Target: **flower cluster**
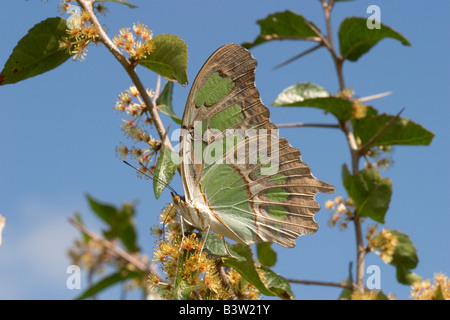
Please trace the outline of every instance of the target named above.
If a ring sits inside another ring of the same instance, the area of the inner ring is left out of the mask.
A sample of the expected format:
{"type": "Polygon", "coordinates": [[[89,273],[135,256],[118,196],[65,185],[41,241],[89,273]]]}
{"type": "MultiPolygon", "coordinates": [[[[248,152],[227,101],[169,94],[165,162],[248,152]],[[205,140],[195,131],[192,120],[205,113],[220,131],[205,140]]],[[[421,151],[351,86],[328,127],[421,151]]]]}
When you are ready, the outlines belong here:
{"type": "MultiPolygon", "coordinates": [[[[114,108],[121,113],[125,113],[129,119],[122,119],[123,124],[122,124],[121,128],[127,137],[133,140],[137,144],[142,143],[144,147],[134,147],[129,148],[123,143],[115,149],[120,158],[126,159],[130,155],[134,160],[146,167],[151,161],[151,157],[154,156],[160,147],[160,141],[153,139],[151,135],[143,128],[143,125],[152,125],[151,118],[147,115],[146,106],[141,98],[137,88],[133,86],[124,92],[120,93],[114,108]]],[[[153,97],[153,92],[147,91],[148,96],[153,97]]]]}
{"type": "Polygon", "coordinates": [[[152,34],[149,28],[141,23],[133,24],[133,32],[130,31],[130,28],[123,27],[120,31],[119,35],[114,36],[113,41],[116,46],[120,48],[124,51],[133,59],[137,61],[143,59],[154,50],[154,44],[152,40],[152,34]]]}
{"type": "Polygon", "coordinates": [[[110,253],[105,246],[103,246],[100,242],[90,239],[87,242],[85,238],[79,239],[74,242],[74,248],[69,250],[69,255],[72,260],[72,264],[77,265],[86,269],[89,271],[95,271],[95,273],[102,274],[104,270],[105,265],[112,262],[114,258],[110,253]]]}
{"type": "Polygon", "coordinates": [[[349,100],[351,101],[353,109],[353,113],[352,115],[354,119],[358,119],[363,118],[366,116],[367,112],[367,106],[362,103],[361,101],[356,98],[352,99],[354,95],[354,90],[350,88],[346,88],[333,96],[349,100]]]}
{"type": "Polygon", "coordinates": [[[364,118],[366,116],[367,112],[367,106],[362,103],[361,101],[356,99],[357,100],[352,100],[353,114],[353,118],[358,119],[364,118]]]}
{"type": "Polygon", "coordinates": [[[351,295],[351,300],[378,300],[383,299],[394,300],[396,299],[395,295],[391,294],[384,296],[384,294],[382,294],[382,299],[380,296],[381,292],[376,290],[373,290],[365,289],[363,293],[357,290],[353,291],[351,295]]]}
{"type": "MultiPolygon", "coordinates": [[[[123,259],[119,258],[110,251],[102,242],[89,237],[83,237],[74,241],[74,247],[69,250],[68,253],[73,265],[76,265],[87,270],[90,276],[103,274],[107,268],[113,267],[119,270],[125,270],[133,272],[136,272],[137,270],[135,265],[123,259]]],[[[130,291],[138,287],[143,287],[142,278],[137,277],[129,281],[124,284],[124,289],[130,291]]],[[[143,263],[147,264],[149,260],[147,256],[136,253],[132,253],[138,261],[139,260],[143,263]]]]}
{"type": "Polygon", "coordinates": [[[348,225],[348,221],[352,220],[353,216],[353,209],[354,205],[353,200],[349,198],[345,200],[340,196],[336,196],[334,200],[329,200],[325,202],[325,208],[329,210],[335,210],[331,217],[329,221],[329,224],[332,228],[338,224],[341,230],[345,230],[348,225]]]}
{"type": "Polygon", "coordinates": [[[415,282],[411,285],[411,291],[410,295],[412,299],[417,300],[450,300],[450,282],[446,275],[442,273],[438,273],[434,275],[434,282],[435,283],[431,284],[430,280],[423,280],[415,282]]]}
{"type": "Polygon", "coordinates": [[[68,27],[67,32],[68,36],[63,38],[59,43],[59,48],[62,50],[67,50],[72,55],[74,60],[78,59],[83,60],[86,55],[88,45],[92,42],[97,42],[99,39],[99,31],[95,26],[91,24],[89,15],[86,11],[82,11],[79,7],[71,6],[68,1],[63,1],[63,9],[71,14],[67,24],[68,27]]]}
{"type": "Polygon", "coordinates": [[[366,235],[367,241],[367,245],[369,249],[379,255],[382,260],[386,263],[391,263],[392,259],[398,244],[398,239],[392,230],[388,229],[383,229],[379,232],[377,232],[377,225],[371,225],[366,235]]]}
{"type": "Polygon", "coordinates": [[[243,279],[240,274],[233,269],[222,269],[221,264],[221,258],[212,257],[208,255],[205,246],[204,239],[199,235],[192,232],[183,234],[178,211],[173,204],[169,204],[160,214],[161,227],[152,228],[152,232],[160,237],[157,243],[153,260],[159,264],[164,275],[163,279],[155,275],[151,275],[148,280],[150,288],[154,290],[164,299],[174,299],[175,289],[185,288],[189,295],[183,299],[206,299],[215,300],[230,299],[234,294],[243,299],[259,299],[259,293],[253,286],[243,279]]]}
{"type": "Polygon", "coordinates": [[[376,146],[369,149],[366,155],[366,161],[365,166],[368,168],[377,168],[386,169],[392,166],[393,162],[392,155],[391,157],[392,151],[392,146],[376,146]]]}

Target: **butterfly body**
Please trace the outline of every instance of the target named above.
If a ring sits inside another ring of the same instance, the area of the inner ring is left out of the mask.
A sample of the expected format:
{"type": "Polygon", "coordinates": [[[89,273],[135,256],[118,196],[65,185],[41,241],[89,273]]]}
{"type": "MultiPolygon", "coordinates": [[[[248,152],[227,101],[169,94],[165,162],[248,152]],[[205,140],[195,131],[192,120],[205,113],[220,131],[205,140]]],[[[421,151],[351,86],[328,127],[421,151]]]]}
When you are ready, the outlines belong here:
{"type": "Polygon", "coordinates": [[[176,203],[184,219],[192,226],[202,231],[207,231],[211,230],[218,234],[238,242],[246,243],[236,235],[232,230],[227,228],[225,224],[220,219],[203,201],[193,201],[191,200],[185,201],[181,199],[176,203]]]}
{"type": "Polygon", "coordinates": [[[220,48],[207,60],[195,79],[188,97],[182,122],[182,131],[180,139],[181,176],[186,200],[180,198],[176,202],[184,218],[192,225],[201,230],[209,230],[238,242],[249,244],[268,241],[275,242],[286,247],[294,247],[297,236],[315,232],[318,227],[312,215],[320,208],[314,198],[317,192],[332,192],[334,187],[313,177],[308,166],[301,161],[299,150],[291,146],[287,140],[278,136],[278,131],[270,120],[270,112],[262,103],[254,82],[256,61],[247,49],[235,44],[229,44],[220,48]]]}

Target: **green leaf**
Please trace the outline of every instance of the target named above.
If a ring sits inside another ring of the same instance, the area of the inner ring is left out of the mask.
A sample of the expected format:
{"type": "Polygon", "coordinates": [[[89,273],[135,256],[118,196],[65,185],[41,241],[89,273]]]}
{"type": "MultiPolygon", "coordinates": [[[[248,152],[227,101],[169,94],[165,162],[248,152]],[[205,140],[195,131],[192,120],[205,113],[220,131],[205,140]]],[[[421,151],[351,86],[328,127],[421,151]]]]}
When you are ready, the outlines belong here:
{"type": "MultiPolygon", "coordinates": [[[[375,140],[372,146],[391,145],[429,145],[434,137],[434,134],[420,125],[406,118],[399,117],[380,137],[375,140]]],[[[378,115],[377,110],[371,107],[368,107],[366,116],[362,118],[353,120],[354,133],[361,141],[364,144],[380,131],[395,116],[386,114],[378,115]]]]}
{"type": "Polygon", "coordinates": [[[392,233],[397,237],[398,243],[394,252],[393,258],[391,264],[395,266],[400,266],[408,270],[413,269],[417,266],[418,262],[417,251],[415,247],[410,239],[408,235],[392,229],[392,233]]]}
{"type": "Polygon", "coordinates": [[[130,8],[139,8],[136,6],[131,4],[126,0],[95,0],[95,2],[107,2],[105,1],[111,2],[115,2],[121,4],[123,4],[129,7],[130,8]]]}
{"type": "Polygon", "coordinates": [[[109,239],[119,238],[127,250],[131,252],[135,252],[140,251],[136,241],[137,237],[134,225],[134,221],[133,217],[135,212],[132,204],[124,203],[122,209],[119,209],[111,205],[101,203],[87,195],[88,202],[91,208],[97,216],[110,226],[109,230],[103,232],[104,236],[109,239]]]}
{"type": "Polygon", "coordinates": [[[422,279],[420,276],[410,271],[400,267],[397,267],[396,277],[398,282],[402,284],[409,285],[417,281],[421,281],[422,279]]]}
{"type": "Polygon", "coordinates": [[[57,67],[71,57],[67,50],[59,50],[59,42],[62,38],[67,36],[67,20],[57,17],[55,18],[49,18],[37,24],[19,41],[6,63],[0,75],[0,85],[15,83],[37,75],[41,74],[57,67]]]}
{"type": "Polygon", "coordinates": [[[439,284],[436,289],[436,300],[445,300],[441,284],[439,284]]]}
{"type": "Polygon", "coordinates": [[[409,270],[416,268],[418,263],[418,259],[416,249],[411,241],[407,235],[395,230],[386,230],[396,237],[397,241],[396,243],[391,239],[387,239],[382,233],[378,234],[375,239],[377,242],[376,248],[382,248],[389,243],[395,244],[394,250],[390,264],[396,267],[396,271],[397,281],[400,283],[410,285],[416,281],[420,281],[421,277],[414,273],[409,270]]]}
{"type": "Polygon", "coordinates": [[[174,284],[173,291],[173,300],[186,300],[189,296],[191,292],[187,289],[186,291],[186,284],[183,284],[182,267],[186,261],[188,252],[186,250],[182,250],[179,255],[176,267],[177,266],[174,284]]]}
{"type": "Polygon", "coordinates": [[[233,258],[224,258],[223,262],[225,266],[231,267],[241,274],[244,279],[253,285],[263,294],[269,296],[274,296],[275,294],[267,288],[262,281],[258,273],[252,256],[252,252],[249,246],[244,244],[237,243],[232,246],[232,249],[246,259],[243,261],[239,261],[233,258]]]}
{"type": "MultiPolygon", "coordinates": [[[[341,293],[339,297],[339,300],[352,300],[352,295],[353,291],[347,288],[344,288],[341,293]]],[[[348,273],[349,273],[346,283],[346,285],[352,285],[353,283],[353,264],[351,261],[349,264],[349,269],[348,273]]]]}
{"type": "Polygon", "coordinates": [[[364,169],[353,175],[347,175],[344,180],[344,185],[349,195],[354,201],[356,208],[356,215],[363,217],[368,217],[380,223],[384,223],[384,218],[385,214],[388,209],[392,193],[392,182],[387,178],[382,178],[377,170],[371,169],[364,169]]]}
{"type": "Polygon", "coordinates": [[[347,176],[351,175],[351,174],[350,170],[346,164],[343,164],[342,167],[341,171],[342,181],[344,181],[345,180],[347,176]]]}
{"type": "Polygon", "coordinates": [[[181,118],[179,118],[176,114],[173,109],[172,99],[173,95],[174,83],[170,81],[167,81],[162,90],[156,101],[157,107],[158,105],[158,110],[163,113],[170,116],[177,124],[181,124],[182,122],[181,118]]]}
{"type": "Polygon", "coordinates": [[[242,46],[248,49],[268,41],[283,39],[291,39],[312,40],[318,36],[316,34],[310,26],[311,25],[316,28],[317,31],[321,31],[311,22],[307,23],[307,20],[302,16],[291,11],[287,10],[287,11],[271,14],[265,18],[257,21],[261,28],[260,35],[252,42],[243,43],[242,46]]]}
{"type": "Polygon", "coordinates": [[[398,243],[396,245],[392,260],[392,261],[389,263],[397,268],[397,280],[401,283],[409,285],[416,281],[421,280],[420,276],[408,271],[417,267],[418,261],[417,251],[415,247],[410,239],[408,235],[395,230],[390,230],[397,238],[398,243]]]}
{"type": "Polygon", "coordinates": [[[145,274],[137,272],[123,270],[106,277],[90,287],[83,293],[75,299],[79,300],[83,300],[93,296],[110,287],[118,283],[126,280],[145,276],[145,274]]]}
{"type": "Polygon", "coordinates": [[[287,279],[286,279],[265,266],[259,266],[259,270],[263,272],[264,276],[263,275],[265,285],[270,291],[276,294],[276,295],[284,300],[295,300],[295,296],[293,292],[287,279]]]}
{"type": "Polygon", "coordinates": [[[212,233],[207,234],[202,231],[202,238],[207,237],[206,239],[205,247],[207,250],[209,255],[215,258],[222,257],[229,257],[234,258],[241,262],[246,260],[246,258],[240,255],[232,249],[232,247],[222,238],[212,233]],[[224,248],[226,244],[227,248],[224,248]]]}
{"type": "Polygon", "coordinates": [[[162,192],[170,183],[177,170],[178,166],[176,159],[180,156],[175,152],[169,149],[162,143],[154,173],[153,185],[155,197],[158,199],[162,192]]]}
{"type": "Polygon", "coordinates": [[[172,296],[173,300],[188,300],[190,295],[191,295],[192,291],[197,289],[203,285],[200,281],[199,283],[192,285],[182,279],[177,283],[177,285],[174,289],[174,295],[172,296]]]}
{"type": "Polygon", "coordinates": [[[377,295],[375,300],[389,300],[388,296],[384,293],[382,291],[378,291],[377,295]]]}
{"type": "Polygon", "coordinates": [[[306,99],[322,98],[331,96],[327,90],[320,86],[310,82],[304,82],[302,83],[298,83],[289,87],[285,89],[279,94],[275,100],[272,105],[277,106],[283,106],[298,102],[302,102],[306,99]]]}
{"type": "Polygon", "coordinates": [[[387,26],[382,24],[380,29],[369,29],[367,26],[367,18],[352,17],[344,20],[340,26],[338,36],[339,34],[340,51],[343,58],[352,61],[357,61],[361,56],[367,52],[382,39],[387,38],[392,38],[400,41],[404,45],[411,45],[401,34],[387,26]]]}
{"type": "MultiPolygon", "coordinates": [[[[173,288],[173,293],[172,300],[187,300],[191,294],[193,290],[194,290],[204,285],[200,282],[194,285],[190,284],[184,280],[182,272],[182,266],[184,265],[189,253],[185,250],[182,250],[179,255],[177,265],[176,275],[173,288]]],[[[160,294],[163,295],[163,293],[160,294]]]]}
{"type": "Polygon", "coordinates": [[[344,122],[348,120],[352,117],[354,109],[353,108],[352,102],[346,99],[338,97],[325,97],[308,99],[304,99],[298,95],[297,97],[299,100],[291,102],[294,97],[292,93],[295,89],[289,89],[293,87],[291,87],[284,90],[277,98],[273,104],[273,106],[281,106],[290,107],[294,106],[307,107],[312,107],[321,109],[331,113],[341,122],[344,122]]]}
{"type": "Polygon", "coordinates": [[[261,243],[258,243],[256,246],[258,258],[259,262],[264,266],[268,266],[269,267],[274,266],[277,260],[277,254],[273,249],[271,246],[271,242],[265,242],[261,243]]]}
{"type": "Polygon", "coordinates": [[[187,72],[187,63],[188,59],[187,46],[185,42],[177,36],[169,34],[163,34],[153,37],[154,50],[145,58],[137,61],[143,66],[172,81],[177,81],[184,86],[188,83],[187,72]]]}

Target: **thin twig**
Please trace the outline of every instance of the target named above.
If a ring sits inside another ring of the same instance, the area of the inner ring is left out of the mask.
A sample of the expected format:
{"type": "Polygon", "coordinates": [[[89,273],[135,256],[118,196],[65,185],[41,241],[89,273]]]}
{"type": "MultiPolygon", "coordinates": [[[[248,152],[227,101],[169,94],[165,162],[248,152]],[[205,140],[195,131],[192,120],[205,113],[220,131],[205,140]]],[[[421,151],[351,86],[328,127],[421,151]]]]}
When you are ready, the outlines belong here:
{"type": "Polygon", "coordinates": [[[320,43],[319,44],[297,55],[281,63],[274,67],[274,69],[276,69],[288,64],[318,49],[322,47],[323,45],[324,44],[320,43]]]}
{"type": "Polygon", "coordinates": [[[306,37],[292,36],[288,36],[270,35],[265,35],[264,38],[266,40],[301,40],[308,41],[321,42],[321,38],[319,37],[306,37]]]}
{"type": "Polygon", "coordinates": [[[333,4],[328,2],[324,0],[321,0],[321,2],[323,9],[326,25],[327,31],[327,35],[326,37],[330,45],[333,49],[334,51],[334,43],[332,31],[331,18],[331,11],[333,7],[333,4]]]}
{"type": "Polygon", "coordinates": [[[145,87],[141,81],[135,70],[135,65],[130,62],[115,45],[105,32],[93,11],[93,0],[77,0],[78,3],[89,15],[91,23],[96,27],[99,33],[99,39],[105,46],[109,50],[125,69],[139,93],[151,115],[153,123],[158,134],[166,147],[172,150],[173,148],[166,134],[166,130],[157,111],[157,108],[149,96],[145,87]]]}
{"type": "Polygon", "coordinates": [[[330,124],[310,123],[287,123],[285,124],[276,124],[276,127],[279,128],[284,128],[303,127],[311,127],[330,128],[340,128],[340,125],[338,124],[330,124]]]}
{"type": "Polygon", "coordinates": [[[225,288],[229,290],[230,293],[232,293],[230,300],[239,300],[237,295],[227,278],[226,273],[224,269],[220,264],[221,263],[216,263],[215,267],[221,280],[222,284],[225,288]]]}
{"type": "Polygon", "coordinates": [[[390,95],[394,93],[391,91],[387,91],[389,92],[385,92],[377,94],[364,97],[356,99],[361,102],[365,102],[374,100],[382,98],[390,95]]]}
{"type": "Polygon", "coordinates": [[[198,300],[203,300],[203,299],[199,292],[197,291],[199,290],[194,290],[192,291],[195,296],[197,299],[198,300]]]}
{"type": "Polygon", "coordinates": [[[333,287],[343,288],[351,290],[353,290],[353,287],[354,286],[345,284],[332,282],[319,281],[303,280],[291,279],[287,279],[288,282],[292,283],[308,285],[330,286],[333,287]]]}
{"type": "Polygon", "coordinates": [[[387,129],[389,129],[400,116],[402,112],[403,112],[405,108],[402,108],[399,113],[395,116],[381,129],[359,149],[359,155],[361,155],[365,154],[370,147],[381,135],[385,133],[387,129]]]}
{"type": "Polygon", "coordinates": [[[156,107],[156,101],[158,98],[160,94],[161,78],[161,77],[158,73],[157,78],[157,80],[155,90],[155,96],[153,98],[153,102],[155,105],[156,107]]]}
{"type": "Polygon", "coordinates": [[[147,264],[141,261],[134,256],[129,253],[118,247],[112,242],[99,236],[74,219],[69,217],[69,222],[77,228],[82,232],[90,237],[95,241],[100,243],[111,252],[114,256],[119,257],[125,260],[133,265],[138,269],[143,272],[148,273],[157,274],[157,268],[155,264],[151,263],[147,264]]]}

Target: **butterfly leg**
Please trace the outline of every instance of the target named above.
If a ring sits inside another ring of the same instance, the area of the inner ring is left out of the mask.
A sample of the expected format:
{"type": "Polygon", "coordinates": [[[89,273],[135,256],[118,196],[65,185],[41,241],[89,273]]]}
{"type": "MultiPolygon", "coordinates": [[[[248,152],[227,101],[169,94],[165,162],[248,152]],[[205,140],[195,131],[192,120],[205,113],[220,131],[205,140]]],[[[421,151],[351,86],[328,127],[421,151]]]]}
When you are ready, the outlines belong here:
{"type": "Polygon", "coordinates": [[[210,225],[208,225],[205,232],[205,237],[202,243],[201,249],[200,252],[202,252],[206,243],[209,233],[210,229],[210,225]]]}
{"type": "MultiPolygon", "coordinates": [[[[182,215],[180,215],[180,219],[181,231],[182,236],[181,241],[182,244],[183,242],[185,237],[184,232],[184,219],[182,215]]],[[[181,247],[180,245],[180,249],[181,251],[181,247]]]]}
{"type": "Polygon", "coordinates": [[[182,215],[180,215],[180,219],[181,233],[182,236],[178,252],[176,268],[177,272],[178,275],[179,265],[179,261],[181,253],[182,247],[183,242],[185,238],[184,231],[184,220],[182,215]]]}
{"type": "Polygon", "coordinates": [[[224,237],[222,237],[222,239],[225,249],[227,253],[230,257],[234,257],[230,252],[228,249],[228,247],[224,237]]]}
{"type": "Polygon", "coordinates": [[[167,241],[166,240],[165,228],[167,223],[168,218],[172,216],[172,215],[175,216],[177,214],[176,211],[177,210],[175,206],[173,204],[169,210],[168,210],[166,215],[162,224],[162,233],[163,241],[167,241]],[[174,209],[175,211],[175,212],[173,211],[174,209]],[[174,215],[173,214],[174,212],[174,215]]]}
{"type": "Polygon", "coordinates": [[[209,233],[210,229],[210,225],[208,225],[205,232],[205,237],[203,241],[202,240],[202,244],[199,252],[200,253],[199,256],[198,263],[200,263],[200,261],[201,253],[202,253],[206,243],[209,233]]]}

